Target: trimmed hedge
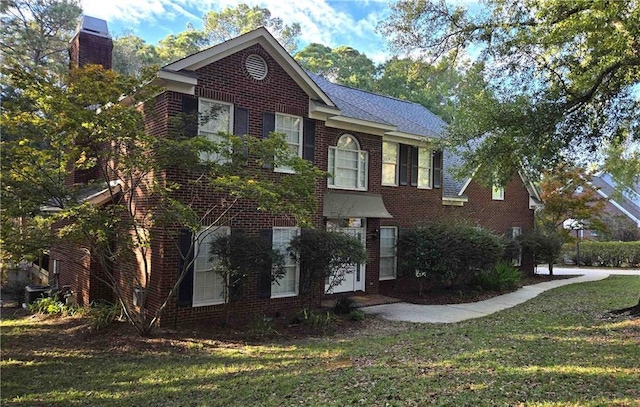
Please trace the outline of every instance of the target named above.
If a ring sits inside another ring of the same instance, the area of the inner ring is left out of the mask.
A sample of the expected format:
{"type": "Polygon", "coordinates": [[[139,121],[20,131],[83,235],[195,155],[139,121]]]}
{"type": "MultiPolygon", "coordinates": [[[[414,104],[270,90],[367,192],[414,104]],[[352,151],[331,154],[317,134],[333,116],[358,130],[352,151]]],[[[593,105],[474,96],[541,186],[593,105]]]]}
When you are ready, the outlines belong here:
{"type": "Polygon", "coordinates": [[[474,281],[477,272],[493,269],[502,258],[505,246],[501,238],[480,227],[458,224],[433,223],[427,226],[413,229],[401,230],[397,245],[398,251],[398,271],[401,276],[413,277],[434,284],[449,285],[462,284],[474,281]]]}
{"type": "MultiPolygon", "coordinates": [[[[621,267],[636,267],[640,266],[640,241],[626,242],[610,242],[582,241],[580,244],[580,264],[588,266],[621,267]]],[[[567,244],[564,248],[565,256],[571,258],[575,263],[577,259],[576,244],[567,244]]]]}

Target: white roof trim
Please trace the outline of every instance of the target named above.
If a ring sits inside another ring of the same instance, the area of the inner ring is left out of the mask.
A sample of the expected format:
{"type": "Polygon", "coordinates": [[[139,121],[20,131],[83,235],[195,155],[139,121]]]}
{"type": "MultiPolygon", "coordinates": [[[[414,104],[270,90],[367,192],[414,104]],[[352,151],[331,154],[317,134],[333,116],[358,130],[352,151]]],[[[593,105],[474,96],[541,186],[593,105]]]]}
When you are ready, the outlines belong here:
{"type": "Polygon", "coordinates": [[[325,121],[325,126],[328,127],[338,128],[347,130],[365,132],[381,136],[385,134],[388,131],[392,131],[396,129],[396,126],[392,125],[358,119],[342,116],[331,116],[325,121]]]}
{"type": "Polygon", "coordinates": [[[636,218],[634,215],[627,211],[624,207],[614,200],[612,199],[605,193],[599,188],[594,187],[589,181],[590,186],[591,184],[597,192],[610,203],[633,221],[636,223],[637,227],[640,227],[640,219],[636,218]]]}
{"type": "Polygon", "coordinates": [[[431,143],[433,143],[437,140],[431,137],[418,135],[397,131],[389,131],[384,134],[384,141],[390,141],[419,146],[431,143]]]}
{"type": "Polygon", "coordinates": [[[335,106],[331,100],[313,81],[293,58],[288,53],[269,32],[266,28],[262,27],[209,48],[167,65],[162,69],[165,71],[173,71],[177,72],[182,70],[193,71],[226,57],[253,45],[260,44],[308,95],[313,99],[319,99],[327,105],[333,107],[335,106]]]}

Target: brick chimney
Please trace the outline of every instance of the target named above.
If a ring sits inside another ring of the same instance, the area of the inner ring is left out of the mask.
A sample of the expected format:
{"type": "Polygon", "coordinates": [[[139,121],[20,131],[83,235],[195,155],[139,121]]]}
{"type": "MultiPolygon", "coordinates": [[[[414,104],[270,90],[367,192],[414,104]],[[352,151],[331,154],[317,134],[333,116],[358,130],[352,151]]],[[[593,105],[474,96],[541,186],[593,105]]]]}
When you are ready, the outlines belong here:
{"type": "MultiPolygon", "coordinates": [[[[82,16],[77,28],[77,32],[69,44],[68,48],[70,59],[70,65],[81,67],[87,64],[98,64],[107,69],[112,69],[112,57],[113,43],[108,31],[107,22],[104,20],[88,16],[82,16]]],[[[79,184],[83,184],[100,178],[98,165],[91,168],[81,170],[79,169],[72,170],[66,180],[67,185],[79,184]]]]}
{"type": "Polygon", "coordinates": [[[77,32],[71,41],[68,47],[71,65],[82,66],[88,64],[100,64],[106,69],[112,69],[112,57],[113,43],[108,31],[107,22],[104,20],[88,16],[82,16],[77,28],[77,32]]]}

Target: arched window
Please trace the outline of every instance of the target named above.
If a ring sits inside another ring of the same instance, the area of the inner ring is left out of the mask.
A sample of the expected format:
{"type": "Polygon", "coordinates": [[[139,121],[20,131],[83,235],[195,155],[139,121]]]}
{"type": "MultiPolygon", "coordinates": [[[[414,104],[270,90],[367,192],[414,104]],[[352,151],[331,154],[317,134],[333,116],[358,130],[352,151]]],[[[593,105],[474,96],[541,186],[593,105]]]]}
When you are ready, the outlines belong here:
{"type": "Polygon", "coordinates": [[[332,175],[328,181],[328,188],[360,190],[367,190],[368,166],[368,153],[360,149],[360,145],[357,139],[353,136],[349,134],[344,134],[339,139],[335,147],[329,147],[328,170],[332,175]]]}

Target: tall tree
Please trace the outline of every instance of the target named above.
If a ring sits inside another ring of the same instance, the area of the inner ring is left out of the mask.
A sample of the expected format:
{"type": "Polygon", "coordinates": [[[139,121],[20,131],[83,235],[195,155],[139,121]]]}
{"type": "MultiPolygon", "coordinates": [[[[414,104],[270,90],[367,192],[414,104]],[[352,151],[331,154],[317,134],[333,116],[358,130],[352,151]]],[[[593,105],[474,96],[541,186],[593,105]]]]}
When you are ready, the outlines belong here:
{"type": "Polygon", "coordinates": [[[200,51],[210,45],[207,33],[201,30],[197,30],[189,24],[186,30],[176,34],[171,34],[159,41],[156,48],[158,55],[163,64],[169,63],[189,55],[200,51]]]}
{"type": "MultiPolygon", "coordinates": [[[[3,104],[0,125],[15,137],[1,140],[2,202],[29,202],[28,206],[12,207],[12,213],[31,219],[48,219],[56,228],[48,243],[72,242],[87,249],[92,261],[100,265],[100,272],[92,275],[112,289],[130,321],[142,335],[150,332],[190,266],[185,260],[179,277],[165,296],[162,306],[154,314],[148,311],[146,297],[156,279],[152,279],[149,261],[153,236],[167,232],[178,247],[178,230],[188,228],[197,239],[221,226],[224,221],[246,210],[260,210],[290,214],[304,224],[315,210],[315,190],[320,172],[307,161],[290,155],[283,136],[275,134],[268,138],[226,136],[222,142],[209,142],[204,136],[190,137],[185,134],[187,127],[183,121],[170,124],[176,131],[165,137],[157,137],[145,132],[142,105],[147,113],[157,89],[140,86],[142,79],[126,77],[94,65],[71,70],[63,85],[38,71],[26,71],[17,66],[3,71],[19,88],[20,102],[3,104]],[[260,164],[266,160],[293,168],[296,173],[279,180],[271,180],[260,164]],[[95,180],[89,184],[80,186],[67,182],[68,173],[80,170],[92,170],[95,180]],[[123,292],[122,280],[142,289],[138,309],[123,292]],[[190,174],[197,182],[178,182],[164,177],[167,167],[190,174]],[[87,192],[104,189],[107,199],[106,205],[97,206],[86,201],[87,192]],[[208,197],[223,193],[227,198],[206,204],[200,198],[204,188],[208,197]],[[216,156],[217,160],[203,162],[199,159],[201,151],[216,156]],[[53,207],[48,216],[37,210],[43,206],[53,207]],[[247,160],[256,160],[258,165],[248,165],[247,160]],[[204,222],[215,215],[215,221],[204,222]],[[123,101],[122,94],[130,95],[123,101]]],[[[20,248],[20,234],[2,234],[11,247],[20,248]]],[[[209,120],[206,114],[197,120],[209,120]]]]}
{"type": "Polygon", "coordinates": [[[320,44],[312,43],[294,55],[294,58],[305,68],[315,73],[319,74],[332,81],[340,84],[364,90],[372,91],[374,88],[374,84],[377,68],[373,61],[364,54],[351,47],[345,46],[340,46],[332,49],[320,44]]]}
{"type": "Polygon", "coordinates": [[[441,0],[400,0],[392,5],[391,17],[379,27],[397,50],[420,52],[426,57],[434,60],[450,52],[459,53],[471,50],[481,50],[480,61],[484,63],[481,73],[487,82],[486,91],[468,99],[459,109],[460,120],[455,119],[448,132],[460,146],[473,142],[474,148],[466,150],[467,171],[481,168],[478,175],[488,180],[497,167],[505,175],[500,178],[506,180],[524,165],[538,171],[555,166],[566,155],[576,158],[587,152],[597,151],[601,145],[620,142],[623,136],[638,141],[638,113],[640,105],[637,89],[640,79],[640,6],[637,1],[523,0],[487,0],[483,13],[471,13],[466,9],[441,0]]]}
{"type": "Polygon", "coordinates": [[[113,69],[120,74],[131,76],[138,76],[142,75],[144,68],[155,65],[161,65],[162,61],[158,53],[156,46],[147,43],[141,38],[130,32],[113,39],[113,69]]]}
{"type": "Polygon", "coordinates": [[[26,68],[44,67],[57,72],[63,72],[68,66],[68,58],[67,47],[76,27],[78,19],[81,13],[81,9],[77,0],[3,0],[0,4],[0,44],[2,48],[4,63],[16,63],[26,68]]]}
{"type": "Polygon", "coordinates": [[[204,30],[210,38],[212,45],[228,40],[262,26],[267,28],[288,52],[293,52],[297,48],[298,38],[301,32],[300,24],[296,23],[289,25],[285,25],[280,17],[272,17],[269,9],[256,6],[251,7],[243,3],[233,7],[227,7],[220,12],[214,11],[208,12],[204,17],[204,30]]]}
{"type": "Polygon", "coordinates": [[[374,88],[377,92],[422,104],[445,121],[451,122],[454,108],[457,102],[456,96],[462,76],[452,58],[444,58],[433,65],[417,59],[409,58],[401,58],[396,56],[382,64],[379,69],[379,77],[375,80],[374,88]]]}

